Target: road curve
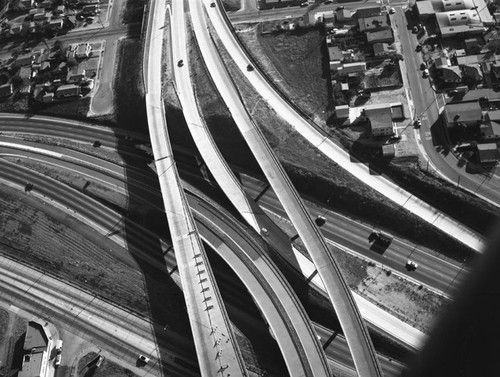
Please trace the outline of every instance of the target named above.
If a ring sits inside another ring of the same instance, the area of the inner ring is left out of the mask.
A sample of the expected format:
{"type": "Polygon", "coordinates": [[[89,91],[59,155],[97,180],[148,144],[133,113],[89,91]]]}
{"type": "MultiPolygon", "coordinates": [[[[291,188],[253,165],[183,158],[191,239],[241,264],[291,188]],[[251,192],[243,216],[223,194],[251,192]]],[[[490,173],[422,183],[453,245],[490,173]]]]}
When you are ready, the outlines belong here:
{"type": "Polygon", "coordinates": [[[356,160],[338,145],[320,128],[315,125],[300,114],[295,107],[278,93],[259,69],[257,64],[248,56],[244,48],[239,42],[235,35],[222,5],[222,1],[218,0],[215,7],[209,6],[214,0],[199,0],[204,3],[208,15],[221,41],[231,57],[252,86],[276,112],[282,118],[315,147],[341,167],[361,181],[404,208],[476,251],[482,251],[485,246],[485,238],[408,192],[382,176],[370,174],[370,168],[356,160]],[[248,64],[252,64],[255,70],[247,71],[248,64]]]}
{"type": "Polygon", "coordinates": [[[178,173],[170,143],[166,121],[164,104],[161,93],[161,78],[163,34],[167,6],[163,0],[151,0],[144,51],[144,63],[146,98],[146,109],[152,147],[162,195],[176,257],[185,300],[202,375],[207,377],[218,376],[231,376],[235,377],[248,375],[220,293],[200,238],[183,190],[180,184],[178,173]]]}
{"type": "MultiPolygon", "coordinates": [[[[214,209],[214,204],[208,205],[191,192],[188,196],[188,202],[195,213],[195,217],[202,239],[215,249],[235,272],[245,285],[256,302],[273,332],[292,376],[321,376],[321,365],[327,365],[325,353],[319,346],[308,316],[294,292],[268,255],[264,242],[258,243],[255,238],[248,235],[248,229],[244,229],[234,220],[214,209]]],[[[9,147],[0,148],[2,155],[25,156],[32,160],[37,160],[64,170],[75,164],[74,159],[69,156],[41,149],[26,152],[27,148],[19,148],[19,145],[13,144],[9,147]]],[[[97,179],[100,183],[123,195],[128,195],[124,182],[125,178],[123,172],[114,170],[105,172],[120,182],[110,182],[106,179],[97,179]]],[[[139,182],[127,176],[126,183],[137,194],[131,197],[135,202],[142,202],[150,206],[156,205],[144,199],[152,196],[143,186],[144,182],[139,182]]],[[[101,166],[91,158],[89,162],[76,165],[76,173],[83,178],[95,181],[101,166]],[[90,166],[90,170],[82,166],[90,166]]],[[[147,234],[147,230],[139,228],[134,232],[135,226],[129,232],[131,236],[147,234]]],[[[163,208],[157,208],[160,212],[163,208]]]]}
{"type": "Polygon", "coordinates": [[[314,224],[304,205],[285,172],[261,131],[253,122],[243,105],[239,94],[217,51],[214,43],[209,34],[202,4],[199,0],[189,0],[193,28],[204,60],[213,81],[232,115],[234,120],[274,191],[280,200],[312,259],[325,286],[329,297],[342,327],[352,353],[357,372],[361,377],[378,376],[382,374],[372,342],[366,327],[354,300],[337,264],[330,253],[327,245],[318,229],[314,224]]]}

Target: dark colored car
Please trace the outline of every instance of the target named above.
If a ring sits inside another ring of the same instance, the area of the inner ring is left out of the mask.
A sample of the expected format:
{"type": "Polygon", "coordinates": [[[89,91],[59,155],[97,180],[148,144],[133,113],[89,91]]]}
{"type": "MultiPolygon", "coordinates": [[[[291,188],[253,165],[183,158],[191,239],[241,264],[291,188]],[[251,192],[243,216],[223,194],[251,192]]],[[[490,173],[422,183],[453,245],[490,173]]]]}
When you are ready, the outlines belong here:
{"type": "Polygon", "coordinates": [[[184,63],[183,60],[179,60],[177,64],[178,67],[183,67],[184,63]]]}

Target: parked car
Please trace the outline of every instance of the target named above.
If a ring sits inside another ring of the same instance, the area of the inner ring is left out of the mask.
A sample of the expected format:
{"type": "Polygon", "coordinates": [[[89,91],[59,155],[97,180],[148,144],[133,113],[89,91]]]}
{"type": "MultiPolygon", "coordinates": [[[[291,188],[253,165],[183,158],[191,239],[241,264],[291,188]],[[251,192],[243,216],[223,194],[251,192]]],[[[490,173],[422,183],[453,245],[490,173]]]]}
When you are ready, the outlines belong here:
{"type": "Polygon", "coordinates": [[[147,363],[151,360],[149,358],[141,354],[142,355],[139,355],[138,359],[139,363],[143,364],[144,365],[149,364],[147,363]]]}
{"type": "Polygon", "coordinates": [[[417,43],[416,50],[415,48],[416,52],[420,52],[422,49],[422,45],[418,44],[417,43]]]}
{"type": "Polygon", "coordinates": [[[429,71],[426,67],[426,69],[424,69],[423,73],[423,77],[425,78],[429,77],[429,71]]]}
{"type": "Polygon", "coordinates": [[[62,356],[59,352],[59,354],[57,354],[55,358],[54,365],[56,367],[60,366],[62,360],[62,356]]]}
{"type": "Polygon", "coordinates": [[[391,7],[389,10],[389,14],[394,14],[395,12],[395,8],[391,7]]]}
{"type": "Polygon", "coordinates": [[[418,26],[413,26],[412,31],[412,32],[416,34],[416,32],[417,34],[419,30],[418,26]]]}
{"type": "Polygon", "coordinates": [[[416,119],[414,122],[414,127],[415,129],[419,129],[420,128],[422,124],[420,119],[416,119]]]}
{"type": "Polygon", "coordinates": [[[427,69],[427,64],[423,62],[422,64],[421,62],[420,68],[422,71],[426,69],[427,69]]]}

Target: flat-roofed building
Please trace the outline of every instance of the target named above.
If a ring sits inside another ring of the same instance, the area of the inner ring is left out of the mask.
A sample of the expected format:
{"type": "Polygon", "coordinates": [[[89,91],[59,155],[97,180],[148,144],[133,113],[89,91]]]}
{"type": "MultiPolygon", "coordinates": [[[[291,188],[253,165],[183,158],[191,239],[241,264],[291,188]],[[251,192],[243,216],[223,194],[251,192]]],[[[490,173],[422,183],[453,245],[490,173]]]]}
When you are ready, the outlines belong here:
{"type": "Polygon", "coordinates": [[[18,373],[18,377],[46,377],[48,366],[49,357],[48,352],[48,348],[49,342],[46,333],[41,325],[33,321],[28,322],[24,345],[24,354],[21,371],[18,373]]]}
{"type": "Polygon", "coordinates": [[[383,14],[381,15],[359,18],[358,23],[359,30],[362,32],[368,31],[385,29],[390,27],[388,20],[388,14],[383,14]]]}

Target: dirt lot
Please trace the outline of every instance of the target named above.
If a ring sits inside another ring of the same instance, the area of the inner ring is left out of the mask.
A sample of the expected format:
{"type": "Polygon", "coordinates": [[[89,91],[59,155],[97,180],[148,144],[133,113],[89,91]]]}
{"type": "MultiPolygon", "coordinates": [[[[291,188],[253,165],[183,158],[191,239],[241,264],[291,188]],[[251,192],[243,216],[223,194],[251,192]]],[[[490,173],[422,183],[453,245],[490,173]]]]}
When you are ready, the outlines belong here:
{"type": "Polygon", "coordinates": [[[239,37],[249,49],[258,62],[271,77],[281,90],[296,104],[318,123],[323,125],[331,114],[331,87],[326,46],[324,40],[324,33],[318,29],[311,29],[293,32],[280,33],[268,35],[261,35],[261,26],[250,27],[243,25],[237,28],[239,37]]]}

